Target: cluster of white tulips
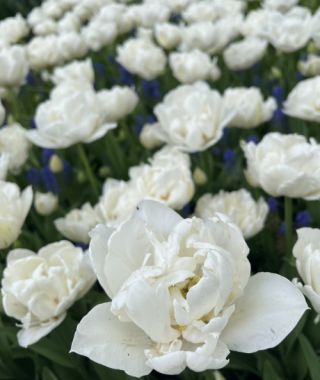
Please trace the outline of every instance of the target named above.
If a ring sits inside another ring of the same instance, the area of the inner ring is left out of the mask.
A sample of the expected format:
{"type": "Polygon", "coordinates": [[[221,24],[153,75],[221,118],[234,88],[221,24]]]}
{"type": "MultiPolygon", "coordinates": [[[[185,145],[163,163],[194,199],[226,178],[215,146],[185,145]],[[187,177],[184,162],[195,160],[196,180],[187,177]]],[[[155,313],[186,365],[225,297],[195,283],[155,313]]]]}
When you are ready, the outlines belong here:
{"type": "MultiPolygon", "coordinates": [[[[104,372],[106,367],[136,377],[166,375],[186,376],[182,372],[190,369],[206,379],[316,380],[320,373],[320,328],[317,324],[320,313],[320,12],[316,1],[282,0],[247,1],[241,0],[45,0],[25,17],[19,14],[0,21],[0,266],[2,270],[0,331],[14,359],[30,361],[20,378],[102,380],[119,372],[104,372]],[[300,371],[288,364],[297,361],[300,371]]],[[[19,378],[19,369],[0,357],[0,366],[8,378],[19,378]]]]}

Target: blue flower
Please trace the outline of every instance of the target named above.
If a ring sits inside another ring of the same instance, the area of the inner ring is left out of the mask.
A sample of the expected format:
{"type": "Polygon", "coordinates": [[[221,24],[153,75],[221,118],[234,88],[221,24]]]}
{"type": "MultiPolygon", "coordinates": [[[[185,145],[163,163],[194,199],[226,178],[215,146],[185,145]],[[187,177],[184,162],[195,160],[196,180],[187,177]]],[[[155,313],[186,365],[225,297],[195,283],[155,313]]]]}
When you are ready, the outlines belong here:
{"type": "Polygon", "coordinates": [[[267,200],[268,206],[270,210],[272,213],[276,213],[278,211],[279,203],[277,199],[272,197],[269,197],[267,200]]]}
{"type": "Polygon", "coordinates": [[[282,105],[283,102],[285,98],[284,90],[282,86],[281,85],[277,85],[272,88],[272,95],[276,100],[278,104],[278,105],[282,105]]]}
{"type": "Polygon", "coordinates": [[[125,85],[130,86],[134,85],[135,84],[133,75],[123,66],[121,64],[117,63],[119,75],[120,75],[120,82],[125,85]]]}
{"type": "Polygon", "coordinates": [[[104,64],[99,62],[95,62],[94,64],[94,68],[95,72],[98,76],[105,76],[106,74],[106,68],[104,64]]]}
{"type": "Polygon", "coordinates": [[[36,79],[32,71],[29,71],[26,77],[26,83],[29,85],[33,87],[36,86],[36,79]]]}
{"type": "Polygon", "coordinates": [[[55,174],[50,171],[49,167],[44,167],[41,172],[42,176],[42,180],[44,184],[46,191],[56,193],[60,192],[60,188],[57,180],[55,174]]]}
{"type": "Polygon", "coordinates": [[[161,90],[159,81],[155,80],[142,80],[142,86],[143,92],[146,97],[154,99],[158,99],[161,98],[161,90]]]}
{"type": "Polygon", "coordinates": [[[35,168],[30,168],[26,173],[27,180],[29,184],[34,186],[39,185],[40,185],[42,178],[41,171],[35,168]]]}
{"type": "Polygon", "coordinates": [[[306,227],[310,226],[312,222],[312,218],[310,214],[307,210],[303,210],[305,211],[301,211],[296,214],[294,222],[296,227],[297,228],[306,227]]]}
{"type": "Polygon", "coordinates": [[[55,153],[55,150],[53,149],[42,149],[41,156],[41,160],[43,165],[46,166],[48,165],[51,158],[55,153]]]}
{"type": "Polygon", "coordinates": [[[37,126],[34,119],[32,119],[29,124],[30,129],[36,129],[37,127],[37,126]]]}
{"type": "Polygon", "coordinates": [[[230,167],[234,165],[235,163],[236,155],[234,150],[229,148],[225,150],[223,154],[223,160],[225,165],[230,167]]]}
{"type": "Polygon", "coordinates": [[[246,141],[249,142],[253,142],[254,144],[258,144],[259,142],[259,137],[256,135],[251,135],[247,137],[246,141]]]}

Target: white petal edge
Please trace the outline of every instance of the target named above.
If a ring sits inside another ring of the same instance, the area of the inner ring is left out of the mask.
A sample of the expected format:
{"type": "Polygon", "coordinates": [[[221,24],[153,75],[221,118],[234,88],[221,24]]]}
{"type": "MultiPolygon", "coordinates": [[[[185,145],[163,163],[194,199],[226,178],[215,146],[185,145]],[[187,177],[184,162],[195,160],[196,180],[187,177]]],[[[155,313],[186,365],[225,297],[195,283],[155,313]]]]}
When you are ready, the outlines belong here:
{"type": "Polygon", "coordinates": [[[128,322],[120,322],[116,316],[110,311],[111,303],[104,303],[94,307],[81,321],[78,326],[72,343],[71,352],[86,356],[90,359],[104,366],[125,371],[129,375],[135,377],[141,377],[149,374],[152,370],[146,363],[147,359],[144,353],[144,349],[149,349],[153,346],[153,342],[145,335],[143,331],[133,324],[128,322]]]}
{"type": "Polygon", "coordinates": [[[223,332],[221,338],[227,345],[230,350],[247,353],[251,353],[277,346],[294,328],[304,313],[309,308],[301,292],[286,278],[276,274],[268,273],[258,273],[250,278],[242,296],[237,300],[235,312],[231,317],[227,326],[223,332]]]}
{"type": "Polygon", "coordinates": [[[111,235],[115,230],[99,223],[89,234],[91,238],[89,249],[89,253],[90,261],[92,265],[94,271],[100,284],[104,290],[111,299],[112,293],[107,281],[105,274],[105,261],[108,251],[108,242],[111,235]]]}
{"type": "Polygon", "coordinates": [[[17,336],[18,342],[20,346],[25,348],[37,342],[42,338],[47,335],[59,325],[62,323],[66,316],[66,312],[52,321],[42,325],[38,325],[30,327],[25,329],[23,328],[18,332],[17,336]]]}

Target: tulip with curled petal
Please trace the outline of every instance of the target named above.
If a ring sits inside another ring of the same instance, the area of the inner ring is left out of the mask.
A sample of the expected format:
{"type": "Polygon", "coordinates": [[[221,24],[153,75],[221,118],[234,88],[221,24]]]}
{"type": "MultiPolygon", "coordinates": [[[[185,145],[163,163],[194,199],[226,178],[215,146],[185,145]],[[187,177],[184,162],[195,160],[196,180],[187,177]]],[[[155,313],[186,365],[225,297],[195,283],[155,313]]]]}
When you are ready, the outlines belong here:
{"type": "Polygon", "coordinates": [[[304,284],[295,281],[304,294],[310,301],[316,312],[320,315],[320,229],[312,228],[302,228],[297,230],[298,239],[293,249],[293,254],[296,259],[296,266],[299,274],[303,280],[304,284]]]}
{"type": "Polygon", "coordinates": [[[268,205],[262,197],[256,202],[248,191],[244,189],[239,189],[241,190],[230,192],[220,191],[218,195],[205,194],[199,199],[196,206],[195,215],[202,218],[209,218],[218,212],[227,215],[240,229],[246,239],[255,235],[263,229],[268,212],[268,205]]]}
{"type": "Polygon", "coordinates": [[[190,218],[184,219],[167,207],[155,201],[142,201],[131,218],[115,229],[100,225],[91,233],[90,256],[100,284],[113,301],[95,306],[82,320],[77,328],[72,345],[71,351],[84,355],[101,364],[116,369],[121,369],[131,376],[139,377],[149,374],[153,369],[167,375],[179,374],[187,367],[197,372],[209,369],[219,369],[227,365],[230,350],[250,353],[276,346],[291,332],[308,306],[302,294],[290,281],[276,274],[260,273],[250,277],[250,264],[247,258],[249,250],[239,229],[220,213],[209,219],[190,218]]]}
{"type": "Polygon", "coordinates": [[[251,67],[255,64],[262,59],[265,54],[267,49],[268,43],[267,41],[256,37],[249,37],[242,40],[231,44],[224,50],[223,54],[224,60],[227,66],[231,70],[242,70],[247,69],[251,67]]]}
{"type": "Polygon", "coordinates": [[[77,248],[67,241],[60,241],[43,247],[37,254],[27,249],[16,249],[11,251],[7,258],[7,265],[4,271],[2,283],[2,293],[4,310],[7,315],[16,319],[21,323],[21,329],[17,335],[20,346],[26,347],[36,342],[49,333],[63,321],[66,316],[66,311],[70,307],[90,289],[96,279],[86,255],[81,249],[77,248]]]}
{"type": "Polygon", "coordinates": [[[320,76],[316,76],[316,77],[304,80],[298,83],[292,90],[289,94],[284,104],[284,113],[292,117],[298,118],[304,120],[316,122],[320,122],[320,76]]]}
{"type": "Polygon", "coordinates": [[[226,111],[223,98],[218,91],[212,89],[204,82],[198,82],[192,85],[181,85],[168,93],[162,102],[155,107],[154,112],[159,122],[163,135],[163,140],[172,145],[176,145],[183,150],[189,152],[193,152],[202,151],[215,144],[222,136],[223,128],[228,125],[234,114],[233,110],[226,111]]]}
{"type": "Polygon", "coordinates": [[[200,80],[205,80],[211,78],[212,80],[216,80],[220,77],[221,73],[217,65],[216,60],[211,60],[209,55],[199,50],[196,49],[189,52],[175,52],[170,54],[169,61],[174,77],[182,83],[193,83],[200,80]],[[217,71],[220,75],[216,75],[217,71]]]}
{"type": "Polygon", "coordinates": [[[18,237],[32,203],[33,193],[31,187],[26,188],[22,193],[15,183],[0,181],[0,250],[9,247],[18,237]]]}
{"type": "Polygon", "coordinates": [[[228,124],[229,127],[252,128],[256,127],[263,123],[268,121],[272,118],[273,114],[277,107],[276,100],[270,96],[265,102],[260,89],[253,87],[248,88],[242,87],[237,88],[230,88],[225,91],[224,96],[224,103],[227,113],[231,113],[234,112],[234,116],[228,124]]]}
{"type": "Polygon", "coordinates": [[[134,90],[129,87],[125,86],[115,86],[108,90],[103,90],[98,93],[98,98],[101,103],[101,106],[106,116],[106,120],[109,122],[115,122],[131,113],[137,105],[139,100],[138,96],[134,90]]]}
{"type": "Polygon", "coordinates": [[[147,37],[140,37],[138,38],[132,38],[128,39],[121,45],[117,46],[117,61],[122,65],[130,72],[139,76],[147,80],[150,80],[155,78],[164,72],[166,63],[166,56],[163,50],[152,42],[152,40],[147,37]]]}
{"type": "Polygon", "coordinates": [[[190,167],[191,165],[189,156],[181,152],[176,148],[168,147],[164,147],[154,155],[148,164],[144,164],[131,168],[129,172],[129,176],[143,198],[153,199],[161,202],[177,210],[181,209],[192,199],[194,192],[194,184],[190,167]]]}
{"type": "Polygon", "coordinates": [[[154,32],[156,40],[161,47],[165,49],[172,49],[176,47],[180,44],[182,36],[182,28],[176,25],[169,23],[160,23],[155,25],[154,32]]]}
{"type": "Polygon", "coordinates": [[[102,137],[111,129],[115,128],[116,124],[107,122],[104,111],[96,93],[91,85],[85,82],[80,82],[66,81],[57,86],[52,92],[50,99],[40,104],[37,109],[35,119],[37,129],[32,130],[27,132],[27,136],[31,142],[38,146],[45,148],[66,148],[79,142],[88,143],[92,142],[102,137]]]}
{"type": "Polygon", "coordinates": [[[9,44],[13,44],[19,42],[23,37],[27,36],[29,32],[29,28],[27,23],[25,19],[20,15],[22,14],[18,14],[14,17],[9,17],[5,19],[0,22],[0,40],[4,41],[9,44]]]}
{"type": "Polygon", "coordinates": [[[320,154],[320,145],[314,140],[310,138],[310,142],[303,136],[296,134],[285,135],[275,132],[264,135],[266,136],[257,144],[250,142],[246,143],[242,141],[241,146],[245,154],[247,161],[247,167],[245,174],[248,181],[252,186],[259,186],[266,192],[274,197],[285,196],[291,198],[302,198],[306,200],[316,200],[320,199],[320,170],[319,166],[320,154]]]}
{"type": "Polygon", "coordinates": [[[60,233],[67,238],[74,242],[89,243],[89,234],[90,230],[94,228],[98,224],[103,222],[103,219],[97,207],[92,207],[89,203],[85,203],[80,209],[74,209],[69,212],[65,217],[56,219],[54,222],[55,226],[60,233]]]}

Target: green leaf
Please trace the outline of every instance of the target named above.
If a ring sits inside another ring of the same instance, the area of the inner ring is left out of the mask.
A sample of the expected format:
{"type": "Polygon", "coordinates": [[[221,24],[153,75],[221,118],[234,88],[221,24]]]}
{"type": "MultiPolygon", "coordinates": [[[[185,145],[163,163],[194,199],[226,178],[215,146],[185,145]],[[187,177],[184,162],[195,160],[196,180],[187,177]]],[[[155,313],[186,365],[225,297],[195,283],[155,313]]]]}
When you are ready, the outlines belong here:
{"type": "Polygon", "coordinates": [[[265,361],[264,363],[263,370],[263,375],[262,379],[265,380],[283,380],[276,372],[269,361],[265,361]]]}
{"type": "Polygon", "coordinates": [[[308,339],[303,335],[302,334],[299,338],[299,342],[308,365],[310,376],[312,380],[319,380],[320,372],[320,359],[319,357],[314,350],[308,339]]]}
{"type": "Polygon", "coordinates": [[[258,375],[258,372],[256,367],[256,363],[254,357],[233,352],[230,357],[230,361],[227,367],[229,369],[239,370],[253,373],[258,375]]]}
{"type": "Polygon", "coordinates": [[[55,375],[49,368],[45,367],[44,367],[42,371],[42,377],[41,375],[42,380],[58,380],[58,379],[55,375]]]}

